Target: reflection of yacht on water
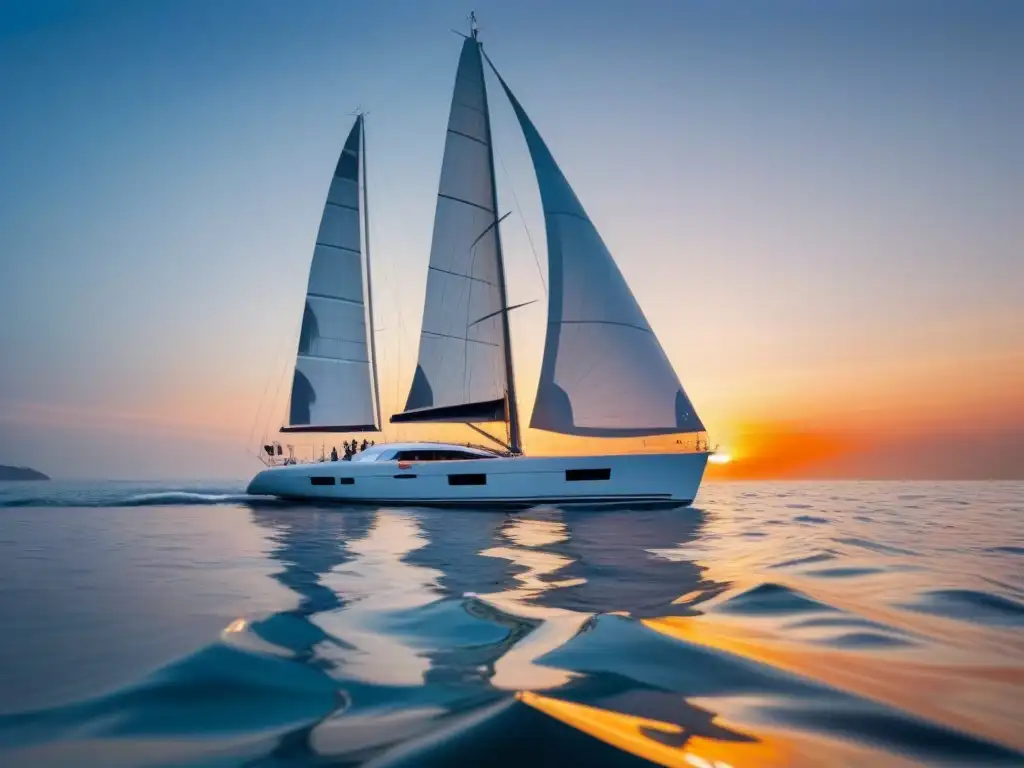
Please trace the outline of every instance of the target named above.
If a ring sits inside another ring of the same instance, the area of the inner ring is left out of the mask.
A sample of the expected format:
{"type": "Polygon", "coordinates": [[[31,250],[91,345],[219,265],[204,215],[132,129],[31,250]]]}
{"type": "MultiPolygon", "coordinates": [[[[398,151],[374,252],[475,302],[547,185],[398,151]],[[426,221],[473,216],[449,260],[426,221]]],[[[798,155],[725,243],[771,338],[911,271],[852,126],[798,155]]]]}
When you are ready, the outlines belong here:
{"type": "MultiPolygon", "coordinates": [[[[686,702],[682,671],[663,684],[644,673],[645,655],[632,659],[629,649],[642,637],[653,657],[673,650],[632,620],[546,605],[539,598],[571,592],[581,580],[565,573],[573,558],[556,552],[577,535],[569,513],[553,510],[512,517],[466,514],[457,536],[440,536],[452,516],[430,511],[347,510],[345,514],[318,514],[316,510],[253,507],[254,521],[270,532],[271,556],[282,564],[272,577],[298,595],[297,607],[250,624],[247,629],[317,675],[337,693],[323,713],[280,736],[271,756],[285,762],[380,759],[387,765],[489,764],[496,734],[525,733],[501,749],[501,756],[523,755],[543,741],[548,754],[583,749],[598,763],[634,765],[606,745],[628,739],[636,755],[650,750],[690,750],[695,742],[703,751],[710,739],[723,749],[749,744],[752,738],[715,723],[715,714],[686,702]],[[470,753],[466,760],[448,760],[447,746],[460,740],[470,753]],[[463,595],[462,586],[495,582],[493,593],[463,595]],[[641,634],[622,646],[620,633],[641,634]],[[447,740],[433,737],[439,731],[458,734],[447,740]],[[597,738],[577,741],[574,730],[597,738]]],[[[606,516],[580,515],[579,525],[606,516]]]]}
{"type": "MultiPolygon", "coordinates": [[[[225,634],[236,647],[287,658],[309,670],[317,670],[325,684],[337,693],[329,710],[281,737],[272,754],[284,762],[331,756],[361,760],[400,741],[429,731],[454,710],[496,700],[501,695],[486,685],[496,660],[537,623],[506,615],[472,601],[448,598],[438,586],[441,571],[409,562],[409,555],[431,543],[423,535],[418,519],[408,512],[347,510],[347,514],[321,514],[316,510],[253,507],[254,522],[270,531],[273,548],[269,554],[283,566],[271,576],[298,596],[297,607],[250,622],[238,621],[225,634]]],[[[450,541],[444,544],[445,560],[456,563],[488,542],[476,536],[463,539],[467,547],[454,551],[450,541]]]]}
{"type": "MultiPolygon", "coordinates": [[[[533,457],[523,455],[508,314],[522,304],[509,304],[501,244],[488,99],[484,79],[485,58],[474,24],[463,44],[451,106],[437,201],[418,361],[404,412],[391,416],[392,423],[462,423],[502,446],[500,450],[436,443],[378,445],[346,462],[277,465],[279,449],[269,446],[268,467],[252,480],[249,494],[386,503],[540,504],[689,504],[695,498],[709,453],[698,437],[696,452],[533,457]],[[504,422],[507,438],[502,442],[476,425],[504,422]]],[[[515,112],[532,159],[544,210],[549,268],[546,340],[531,428],[570,436],[614,439],[703,432],[704,427],[647,320],[598,233],[529,117],[495,69],[498,79],[515,112]]],[[[345,144],[330,186],[312,258],[286,426],[288,433],[345,433],[378,431],[382,425],[376,365],[366,191],[365,119],[358,116],[345,144]]]]}
{"type": "MultiPolygon", "coordinates": [[[[475,679],[484,685],[497,659],[541,622],[499,611],[484,602],[447,594],[439,583],[446,573],[412,561],[413,554],[432,545],[416,516],[405,512],[382,510],[370,513],[352,509],[346,515],[320,514],[307,509],[273,510],[254,508],[254,521],[273,532],[273,556],[283,567],[271,576],[298,596],[299,604],[293,609],[247,623],[246,628],[262,640],[294,654],[296,660],[314,664],[341,680],[393,686],[415,686],[429,682],[475,679]]],[[[450,539],[441,544],[444,562],[456,572],[490,542],[498,521],[456,547],[450,539]]]]}
{"type": "Polygon", "coordinates": [[[341,597],[322,583],[323,576],[352,557],[345,548],[345,541],[363,536],[370,523],[353,515],[340,516],[320,513],[316,510],[272,510],[253,508],[255,522],[271,531],[271,540],[275,547],[271,554],[273,559],[281,564],[281,569],[271,575],[275,580],[298,596],[299,604],[294,611],[307,616],[341,607],[341,597]]]}
{"type": "Polygon", "coordinates": [[[248,630],[272,645],[289,650],[300,660],[316,655],[316,646],[323,641],[338,642],[321,628],[315,619],[319,615],[343,607],[344,597],[324,583],[324,577],[333,570],[352,558],[345,542],[364,537],[372,524],[372,514],[354,512],[348,515],[322,514],[315,510],[299,509],[287,511],[254,506],[252,513],[255,522],[270,531],[274,547],[270,554],[282,567],[270,576],[298,598],[295,608],[255,620],[248,625],[248,630]]]}
{"type": "Polygon", "coordinates": [[[566,557],[568,562],[560,572],[562,581],[572,581],[571,588],[546,590],[535,597],[537,604],[585,612],[625,612],[636,618],[656,617],[668,614],[692,614],[689,602],[721,590],[726,586],[710,578],[691,560],[664,558],[654,553],[670,544],[675,549],[697,539],[704,523],[703,513],[694,509],[684,514],[663,514],[657,511],[626,514],[582,514],[568,509],[561,517],[571,535],[547,546],[548,551],[566,557]],[[685,594],[688,600],[679,600],[685,594]]]}

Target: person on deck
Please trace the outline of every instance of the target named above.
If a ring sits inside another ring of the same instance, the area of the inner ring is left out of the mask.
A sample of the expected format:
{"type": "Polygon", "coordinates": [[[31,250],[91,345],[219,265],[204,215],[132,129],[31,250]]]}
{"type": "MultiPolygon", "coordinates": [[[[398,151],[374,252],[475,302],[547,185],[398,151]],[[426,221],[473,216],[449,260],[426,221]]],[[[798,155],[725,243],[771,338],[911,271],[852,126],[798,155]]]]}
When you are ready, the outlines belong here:
{"type": "Polygon", "coordinates": [[[369,446],[369,445],[368,441],[364,438],[362,442],[360,450],[365,451],[369,446]]]}
{"type": "Polygon", "coordinates": [[[338,453],[335,445],[332,447],[331,456],[331,461],[334,462],[338,461],[338,453]]]}

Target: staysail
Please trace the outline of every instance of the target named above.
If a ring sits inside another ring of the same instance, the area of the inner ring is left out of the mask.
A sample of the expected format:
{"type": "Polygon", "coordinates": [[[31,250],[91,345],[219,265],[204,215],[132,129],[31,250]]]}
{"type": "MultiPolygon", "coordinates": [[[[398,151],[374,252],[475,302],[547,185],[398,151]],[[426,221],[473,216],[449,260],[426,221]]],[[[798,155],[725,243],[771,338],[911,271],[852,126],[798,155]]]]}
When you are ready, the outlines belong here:
{"type": "Polygon", "coordinates": [[[360,114],[347,138],[330,185],[317,237],[310,269],[289,406],[289,423],[282,432],[337,432],[374,431],[379,429],[379,412],[375,397],[376,367],[372,352],[372,316],[367,310],[369,292],[363,278],[363,253],[360,214],[365,211],[359,184],[363,144],[363,118],[360,114]]]}
{"type": "MultiPolygon", "coordinates": [[[[474,35],[465,39],[460,56],[449,118],[436,207],[418,359],[405,411],[391,417],[391,422],[474,422],[504,420],[514,407],[508,337],[506,304],[488,111],[480,46],[474,35]]],[[[513,445],[519,442],[513,426],[513,445]]]]}
{"type": "Polygon", "coordinates": [[[530,427],[570,435],[601,437],[625,437],[703,431],[704,427],[647,320],[601,238],[529,117],[495,68],[524,134],[537,177],[545,220],[549,270],[548,322],[538,391],[530,427]]]}

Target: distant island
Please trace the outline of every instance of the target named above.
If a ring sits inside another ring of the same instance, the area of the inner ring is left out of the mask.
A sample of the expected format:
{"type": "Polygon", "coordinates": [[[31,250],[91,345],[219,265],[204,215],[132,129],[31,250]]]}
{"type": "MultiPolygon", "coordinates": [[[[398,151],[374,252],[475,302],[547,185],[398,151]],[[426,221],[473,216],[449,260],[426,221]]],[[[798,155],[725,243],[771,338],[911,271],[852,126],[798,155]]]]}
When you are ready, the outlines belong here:
{"type": "Polygon", "coordinates": [[[0,465],[0,481],[46,480],[51,480],[48,476],[35,470],[29,468],[0,465]]]}

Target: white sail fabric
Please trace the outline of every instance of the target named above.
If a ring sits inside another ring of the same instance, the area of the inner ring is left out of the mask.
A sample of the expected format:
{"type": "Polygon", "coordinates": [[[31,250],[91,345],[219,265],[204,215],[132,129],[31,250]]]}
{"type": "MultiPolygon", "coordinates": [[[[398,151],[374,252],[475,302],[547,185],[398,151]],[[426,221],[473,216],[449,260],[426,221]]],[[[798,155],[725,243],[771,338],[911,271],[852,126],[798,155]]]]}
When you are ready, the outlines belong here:
{"type": "Polygon", "coordinates": [[[528,116],[504,81],[498,76],[520,122],[532,159],[541,195],[545,221],[549,268],[548,324],[538,391],[530,427],[564,434],[600,437],[629,437],[705,430],[660,344],[603,241],[528,116]]]}
{"type": "Polygon", "coordinates": [[[480,47],[471,37],[463,43],[451,106],[437,201],[417,366],[404,413],[392,417],[392,421],[476,421],[505,419],[506,377],[495,196],[487,105],[480,47]]]}
{"type": "Polygon", "coordinates": [[[370,360],[364,294],[360,221],[359,169],[363,119],[360,115],[348,136],[332,179],[322,217],[311,264],[289,409],[289,424],[281,431],[371,431],[377,429],[372,384],[373,371],[370,360]]]}

